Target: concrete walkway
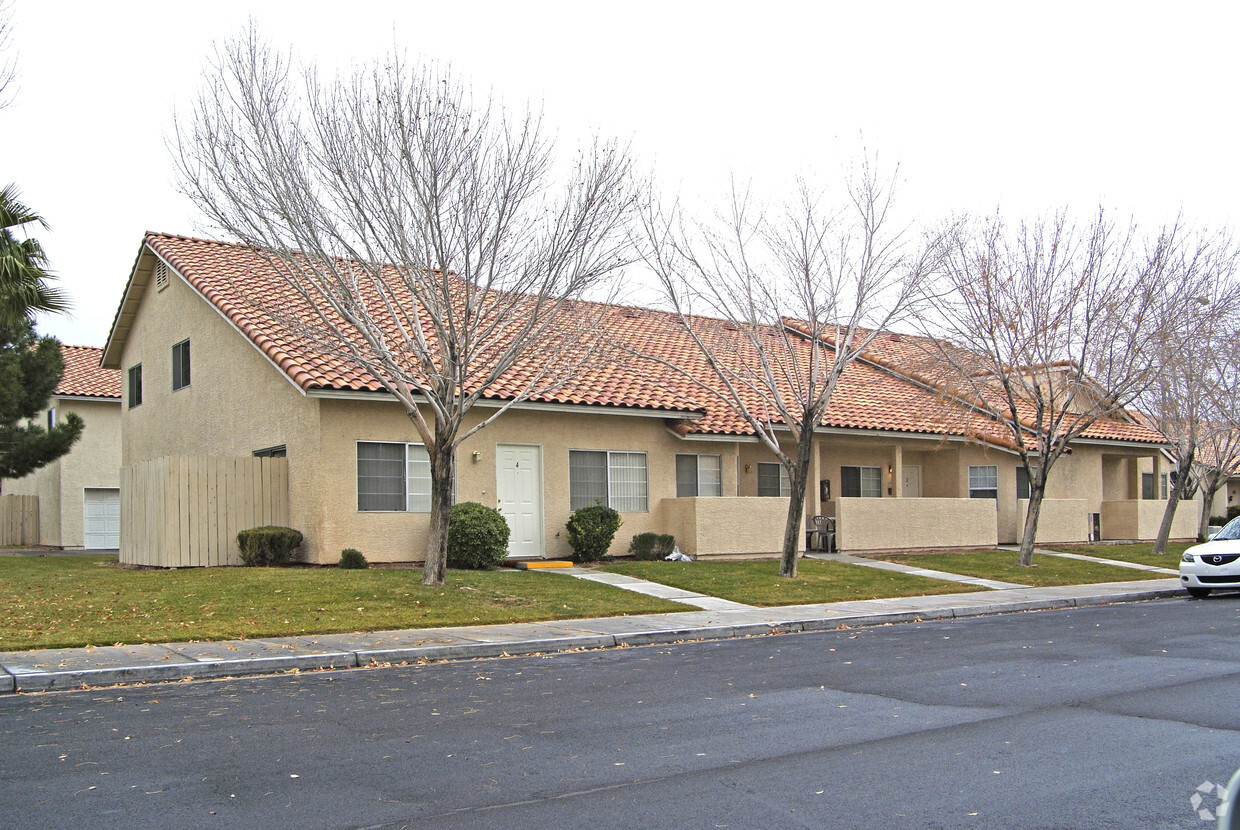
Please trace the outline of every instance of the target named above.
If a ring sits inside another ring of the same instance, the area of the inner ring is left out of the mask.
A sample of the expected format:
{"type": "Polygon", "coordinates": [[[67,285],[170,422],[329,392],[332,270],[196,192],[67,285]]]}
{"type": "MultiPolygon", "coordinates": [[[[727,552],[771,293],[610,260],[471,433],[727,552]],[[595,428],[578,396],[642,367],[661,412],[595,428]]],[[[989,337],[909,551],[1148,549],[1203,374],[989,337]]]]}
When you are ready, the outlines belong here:
{"type": "Polygon", "coordinates": [[[649,596],[670,600],[712,611],[735,611],[750,610],[755,607],[629,576],[601,571],[579,568],[549,570],[545,573],[561,574],[599,583],[649,596]]]}
{"type": "Polygon", "coordinates": [[[978,587],[997,590],[1024,588],[1031,586],[958,574],[912,566],[889,561],[872,559],[846,554],[809,552],[804,555],[808,558],[839,562],[923,577],[931,578],[971,585],[978,587]]]}
{"type": "Polygon", "coordinates": [[[202,679],[296,671],[366,667],[450,659],[465,659],[829,629],[1035,610],[1078,607],[1181,595],[1178,579],[1167,579],[1042,588],[1018,588],[957,594],[763,608],[747,608],[515,624],[188,643],[174,643],[12,652],[0,652],[0,693],[64,690],[117,684],[202,679]]]}

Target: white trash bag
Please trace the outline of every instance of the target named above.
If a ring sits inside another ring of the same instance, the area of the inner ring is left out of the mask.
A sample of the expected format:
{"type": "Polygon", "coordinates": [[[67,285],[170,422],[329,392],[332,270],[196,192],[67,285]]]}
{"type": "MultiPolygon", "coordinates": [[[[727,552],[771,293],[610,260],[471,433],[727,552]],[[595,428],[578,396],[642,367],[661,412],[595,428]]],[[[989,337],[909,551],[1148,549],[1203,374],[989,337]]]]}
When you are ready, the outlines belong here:
{"type": "Polygon", "coordinates": [[[675,561],[692,562],[693,560],[691,557],[681,552],[678,546],[674,546],[672,553],[665,557],[665,561],[675,561]]]}

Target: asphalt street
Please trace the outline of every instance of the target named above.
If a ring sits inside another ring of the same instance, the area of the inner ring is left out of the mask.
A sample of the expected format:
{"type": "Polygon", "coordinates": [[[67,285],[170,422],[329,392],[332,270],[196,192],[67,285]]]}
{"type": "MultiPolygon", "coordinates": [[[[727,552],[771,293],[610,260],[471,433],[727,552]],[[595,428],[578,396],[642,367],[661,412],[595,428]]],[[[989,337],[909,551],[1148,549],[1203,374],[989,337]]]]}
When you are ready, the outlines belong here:
{"type": "MultiPolygon", "coordinates": [[[[349,671],[8,696],[0,700],[0,828],[249,827],[344,828],[1209,828],[1189,802],[1199,784],[1225,781],[1240,764],[1240,596],[1182,599],[744,639],[349,671]]],[[[1209,794],[1199,808],[1217,806],[1209,794]]]]}

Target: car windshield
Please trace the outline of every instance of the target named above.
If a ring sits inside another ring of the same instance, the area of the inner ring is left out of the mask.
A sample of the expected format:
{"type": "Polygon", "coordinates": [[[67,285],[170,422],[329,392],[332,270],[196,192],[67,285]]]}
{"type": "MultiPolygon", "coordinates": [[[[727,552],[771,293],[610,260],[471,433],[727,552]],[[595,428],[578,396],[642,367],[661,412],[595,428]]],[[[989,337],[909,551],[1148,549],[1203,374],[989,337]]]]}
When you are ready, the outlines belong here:
{"type": "Polygon", "coordinates": [[[1227,524],[1218,534],[1213,537],[1213,541],[1230,540],[1235,540],[1240,539],[1240,517],[1238,517],[1227,524]]]}

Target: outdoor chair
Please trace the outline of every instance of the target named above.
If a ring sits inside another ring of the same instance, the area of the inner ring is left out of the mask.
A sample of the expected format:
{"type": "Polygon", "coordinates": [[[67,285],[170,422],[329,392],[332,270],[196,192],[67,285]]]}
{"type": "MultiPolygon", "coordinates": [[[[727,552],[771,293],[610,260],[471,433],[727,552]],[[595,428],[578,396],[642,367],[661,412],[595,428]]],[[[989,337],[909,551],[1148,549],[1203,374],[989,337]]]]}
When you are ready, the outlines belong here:
{"type": "Polygon", "coordinates": [[[814,529],[808,531],[807,547],[810,549],[831,552],[835,551],[835,542],[836,532],[835,517],[827,516],[814,516],[812,520],[814,524],[814,529]]]}

